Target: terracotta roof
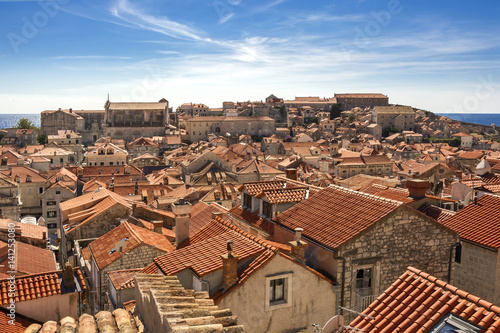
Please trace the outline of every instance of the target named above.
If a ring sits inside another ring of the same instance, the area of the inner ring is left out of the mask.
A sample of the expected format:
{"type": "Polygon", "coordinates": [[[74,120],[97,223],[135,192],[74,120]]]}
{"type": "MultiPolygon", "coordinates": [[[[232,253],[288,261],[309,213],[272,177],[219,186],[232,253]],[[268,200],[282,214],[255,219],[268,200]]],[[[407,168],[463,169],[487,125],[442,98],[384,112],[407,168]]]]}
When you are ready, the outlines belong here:
{"type": "MultiPolygon", "coordinates": [[[[186,269],[191,269],[199,276],[203,276],[209,273],[222,268],[222,260],[221,256],[227,253],[227,241],[232,240],[234,244],[234,253],[239,256],[239,261],[249,258],[264,251],[265,247],[255,242],[235,231],[226,229],[220,234],[182,248],[154,259],[155,262],[165,275],[175,275],[186,269]]],[[[204,229],[214,226],[209,224],[204,229]]],[[[204,232],[203,228],[200,232],[204,232]]]]}
{"type": "Polygon", "coordinates": [[[18,313],[17,312],[15,316],[15,320],[13,320],[7,315],[11,312],[7,309],[0,308],[0,332],[19,333],[24,333],[29,326],[33,324],[38,324],[38,322],[32,319],[23,316],[18,313]]]}
{"type": "Polygon", "coordinates": [[[45,232],[47,236],[47,228],[43,226],[17,222],[9,219],[0,219],[0,232],[7,233],[8,231],[8,227],[9,223],[13,223],[19,228],[21,232],[21,236],[23,237],[41,240],[43,239],[43,233],[45,232]]]}
{"type": "MultiPolygon", "coordinates": [[[[280,179],[282,180],[274,180],[268,181],[270,180],[251,182],[247,182],[241,185],[238,189],[241,191],[244,189],[248,192],[249,195],[253,196],[257,195],[263,191],[267,190],[288,188],[293,183],[287,184],[286,180],[280,179]]],[[[292,185],[293,188],[298,187],[292,185]]]]}
{"type": "Polygon", "coordinates": [[[402,205],[402,202],[387,199],[380,197],[345,189],[340,187],[331,185],[331,186],[322,190],[316,195],[297,204],[279,215],[275,218],[278,223],[292,230],[298,227],[304,228],[303,236],[321,243],[331,248],[336,248],[373,224],[402,205]]]}
{"type": "Polygon", "coordinates": [[[459,155],[458,154],[458,158],[463,159],[476,159],[478,160],[482,158],[483,157],[483,153],[479,151],[469,151],[471,152],[466,152],[459,155]]]}
{"type": "Polygon", "coordinates": [[[270,221],[266,219],[259,216],[257,212],[253,213],[243,208],[239,205],[232,208],[229,212],[231,216],[237,219],[245,222],[261,230],[270,235],[274,235],[274,224],[270,221]]]}
{"type": "Polygon", "coordinates": [[[409,192],[407,189],[397,188],[386,187],[381,185],[374,185],[365,193],[368,193],[388,199],[400,201],[404,203],[410,203],[414,201],[413,199],[409,197],[409,192]]]}
{"type": "Polygon", "coordinates": [[[127,289],[127,285],[126,283],[130,280],[132,280],[134,274],[137,272],[141,271],[141,269],[127,269],[123,270],[113,271],[107,272],[109,279],[113,285],[116,290],[125,289],[127,289]]]}
{"type": "Polygon", "coordinates": [[[441,222],[442,224],[455,231],[459,234],[460,238],[495,249],[500,248],[500,231],[498,225],[498,221],[500,218],[500,197],[488,194],[485,194],[477,199],[477,203],[472,202],[453,216],[441,222]]]}
{"type": "Polygon", "coordinates": [[[435,220],[440,222],[456,214],[456,212],[432,205],[426,203],[421,207],[417,210],[419,211],[427,216],[428,216],[435,220]]]}
{"type": "Polygon", "coordinates": [[[306,188],[284,188],[286,189],[280,188],[282,189],[277,189],[265,190],[255,196],[260,197],[265,196],[269,202],[269,203],[274,204],[283,203],[300,202],[305,199],[309,197],[309,190],[306,188]]]}
{"type": "Polygon", "coordinates": [[[228,210],[221,206],[216,204],[212,204],[208,205],[202,201],[198,201],[197,203],[192,206],[189,230],[189,235],[194,235],[212,220],[212,213],[217,212],[222,212],[224,217],[226,217],[228,210]]]}
{"type": "Polygon", "coordinates": [[[122,253],[128,253],[141,244],[146,244],[152,247],[155,247],[162,251],[167,252],[174,250],[175,248],[168,240],[165,236],[159,234],[126,222],[122,222],[119,226],[113,229],[104,235],[90,243],[89,247],[99,269],[101,270],[122,256],[118,249],[115,249],[116,242],[126,238],[126,246],[122,253]]]}
{"type": "MultiPolygon", "coordinates": [[[[16,271],[20,274],[37,274],[43,272],[53,271],[57,269],[54,253],[50,250],[19,242],[15,242],[15,261],[14,263],[15,267],[13,270],[7,256],[1,261],[0,270],[0,276],[8,275],[8,271],[16,271]]],[[[0,241],[3,249],[7,243],[0,241]]]]}
{"type": "Polygon", "coordinates": [[[3,176],[13,181],[16,181],[16,177],[20,178],[18,183],[26,183],[29,175],[31,177],[31,182],[34,183],[45,182],[46,178],[41,175],[39,171],[36,170],[29,167],[23,166],[13,166],[8,170],[0,172],[3,176]]]}
{"type": "MultiPolygon", "coordinates": [[[[345,333],[364,332],[403,332],[407,333],[428,332],[441,320],[450,314],[479,327],[478,332],[486,332],[491,333],[500,332],[500,308],[480,298],[470,294],[413,267],[409,267],[407,271],[401,276],[362,313],[373,318],[359,316],[349,324],[351,328],[345,329],[345,333]]],[[[463,332],[455,328],[448,331],[463,332]]]]}
{"type": "MultiPolygon", "coordinates": [[[[16,294],[15,298],[16,302],[37,299],[45,297],[64,294],[68,292],[73,292],[85,290],[87,289],[83,276],[79,268],[75,268],[74,273],[76,278],[79,283],[76,288],[70,289],[64,287],[62,280],[62,270],[24,276],[17,276],[15,280],[16,286],[16,294]]],[[[6,279],[2,279],[0,282],[0,304],[4,305],[8,304],[10,300],[9,293],[10,280],[6,279]]]]}

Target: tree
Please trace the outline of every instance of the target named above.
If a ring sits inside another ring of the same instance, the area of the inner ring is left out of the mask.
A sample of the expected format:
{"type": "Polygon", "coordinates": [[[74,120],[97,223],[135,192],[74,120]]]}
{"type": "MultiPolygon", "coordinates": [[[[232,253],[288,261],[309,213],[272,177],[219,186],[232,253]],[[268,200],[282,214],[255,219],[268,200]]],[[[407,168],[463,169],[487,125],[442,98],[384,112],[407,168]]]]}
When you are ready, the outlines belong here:
{"type": "Polygon", "coordinates": [[[337,103],[333,104],[332,103],[330,110],[330,120],[332,120],[341,116],[342,109],[341,108],[341,104],[337,103]]]}
{"type": "Polygon", "coordinates": [[[20,118],[15,128],[22,129],[37,129],[37,128],[29,119],[25,118],[20,118]]]}
{"type": "Polygon", "coordinates": [[[47,135],[44,133],[38,135],[36,141],[37,139],[37,142],[41,145],[45,145],[48,141],[47,135]]]}
{"type": "Polygon", "coordinates": [[[348,120],[349,118],[349,122],[353,122],[355,121],[357,117],[356,116],[352,111],[350,114],[349,112],[348,120]]]}

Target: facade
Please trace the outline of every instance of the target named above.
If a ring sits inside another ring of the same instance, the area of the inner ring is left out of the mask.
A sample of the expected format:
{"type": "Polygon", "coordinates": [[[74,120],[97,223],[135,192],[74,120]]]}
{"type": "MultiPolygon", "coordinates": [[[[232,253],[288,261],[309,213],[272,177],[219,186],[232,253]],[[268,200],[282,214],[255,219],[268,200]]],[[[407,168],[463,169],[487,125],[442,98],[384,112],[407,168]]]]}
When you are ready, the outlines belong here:
{"type": "Polygon", "coordinates": [[[269,136],[275,133],[275,120],[266,116],[254,117],[245,117],[241,116],[237,117],[227,117],[223,116],[203,117],[199,116],[185,120],[186,126],[186,131],[187,139],[192,142],[203,140],[208,141],[208,134],[213,133],[217,135],[224,135],[228,133],[235,135],[247,134],[248,135],[269,136]]]}
{"type": "Polygon", "coordinates": [[[140,137],[127,145],[127,149],[131,160],[136,158],[145,154],[149,154],[157,158],[159,157],[159,145],[151,139],[149,138],[140,137]]]}
{"type": "Polygon", "coordinates": [[[26,215],[31,214],[39,216],[42,212],[42,196],[44,189],[46,178],[40,174],[37,170],[24,166],[14,166],[7,170],[2,172],[2,176],[13,182],[17,183],[19,186],[19,194],[21,202],[21,215],[26,215]]]}
{"type": "Polygon", "coordinates": [[[127,151],[118,147],[111,143],[106,143],[96,147],[90,147],[84,155],[86,166],[112,166],[123,165],[127,164],[128,156],[129,155],[127,151]]]}
{"type": "Polygon", "coordinates": [[[498,207],[500,207],[500,198],[494,195],[484,194],[451,217],[441,223],[456,231],[460,236],[460,243],[456,244],[456,254],[454,258],[453,285],[495,304],[500,304],[500,257],[499,253],[500,243],[500,234],[497,230],[498,218],[498,207]]]}
{"type": "Polygon", "coordinates": [[[334,94],[334,98],[338,104],[340,104],[342,110],[349,110],[356,107],[365,108],[372,108],[376,106],[388,106],[388,102],[389,100],[388,96],[384,95],[380,93],[348,93],[346,94],[334,94]]]}
{"type": "Polygon", "coordinates": [[[399,201],[391,200],[334,186],[330,186],[275,217],[278,227],[275,227],[274,240],[282,244],[293,239],[293,228],[303,228],[303,239],[308,245],[305,254],[307,265],[315,269],[320,269],[334,277],[342,287],[341,305],[361,312],[398,277],[402,274],[408,265],[420,267],[443,279],[447,278],[449,266],[450,248],[457,241],[457,234],[434,220],[405,205],[399,201]]]}
{"type": "Polygon", "coordinates": [[[86,110],[61,109],[57,110],[47,110],[41,112],[41,125],[40,132],[50,135],[58,135],[60,131],[64,131],[69,130],[78,133],[82,136],[82,143],[87,145],[92,143],[104,135],[104,110],[86,110]]]}
{"type": "Polygon", "coordinates": [[[56,147],[59,147],[72,152],[76,153],[76,163],[81,163],[83,156],[83,142],[82,137],[80,134],[70,130],[60,130],[57,135],[48,135],[48,146],[54,143],[56,147]]]}
{"type": "Polygon", "coordinates": [[[393,105],[391,106],[376,106],[372,112],[372,123],[378,124],[384,129],[389,127],[393,127],[399,130],[400,132],[405,131],[415,131],[415,113],[412,107],[406,106],[393,105]]]}
{"type": "Polygon", "coordinates": [[[158,102],[146,103],[121,103],[106,101],[105,106],[105,135],[117,139],[122,139],[126,141],[132,141],[137,138],[145,136],[161,136],[165,135],[165,130],[168,123],[169,104],[167,100],[163,99],[158,102]]]}
{"type": "Polygon", "coordinates": [[[393,162],[385,155],[377,155],[365,156],[361,155],[358,157],[354,157],[344,158],[342,162],[335,166],[335,174],[343,178],[349,178],[356,175],[360,174],[364,174],[374,176],[391,176],[393,173],[393,162]]]}

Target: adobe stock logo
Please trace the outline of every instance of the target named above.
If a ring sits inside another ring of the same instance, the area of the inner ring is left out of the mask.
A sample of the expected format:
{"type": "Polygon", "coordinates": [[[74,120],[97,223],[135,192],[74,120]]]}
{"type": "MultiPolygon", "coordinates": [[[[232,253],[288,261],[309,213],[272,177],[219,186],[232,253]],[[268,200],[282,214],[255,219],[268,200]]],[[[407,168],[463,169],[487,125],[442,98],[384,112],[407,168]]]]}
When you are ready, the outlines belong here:
{"type": "MultiPolygon", "coordinates": [[[[27,43],[38,35],[39,31],[49,23],[50,19],[57,15],[61,9],[61,5],[68,3],[70,0],[53,0],[51,1],[41,1],[37,3],[41,8],[30,17],[23,16],[21,19],[22,25],[19,33],[15,32],[8,32],[7,37],[15,53],[19,53],[19,46],[27,43]]],[[[0,1],[1,2],[13,2],[11,1],[0,1]]]]}

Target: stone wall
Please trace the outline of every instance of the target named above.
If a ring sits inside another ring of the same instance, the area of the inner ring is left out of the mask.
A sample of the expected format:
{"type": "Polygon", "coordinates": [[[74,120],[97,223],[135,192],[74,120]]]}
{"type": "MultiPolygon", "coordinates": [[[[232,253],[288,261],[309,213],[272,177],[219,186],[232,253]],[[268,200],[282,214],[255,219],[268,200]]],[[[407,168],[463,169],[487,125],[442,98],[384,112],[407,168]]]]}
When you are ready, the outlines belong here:
{"type": "MultiPolygon", "coordinates": [[[[345,283],[345,306],[351,308],[358,307],[351,299],[355,297],[354,290],[358,269],[372,268],[372,295],[379,295],[389,287],[400,276],[405,272],[408,266],[412,266],[422,270],[442,280],[447,280],[450,251],[450,246],[457,241],[457,235],[440,224],[410,208],[403,206],[340,247],[340,255],[346,258],[345,283]]],[[[342,263],[339,259],[338,263],[337,280],[341,282],[342,263]]]]}
{"type": "Polygon", "coordinates": [[[163,251],[146,244],[142,244],[132,250],[125,255],[111,263],[103,269],[99,271],[101,278],[101,300],[105,300],[105,293],[109,291],[108,282],[110,280],[106,277],[107,273],[111,271],[129,269],[138,268],[142,268],[146,266],[151,263],[153,259],[166,253],[163,251]]]}
{"type": "Polygon", "coordinates": [[[500,268],[498,264],[499,257],[498,252],[465,242],[462,242],[462,248],[461,263],[454,263],[453,280],[453,284],[457,287],[466,291],[478,297],[482,298],[495,304],[500,304],[500,300],[499,289],[496,281],[500,268]]]}

